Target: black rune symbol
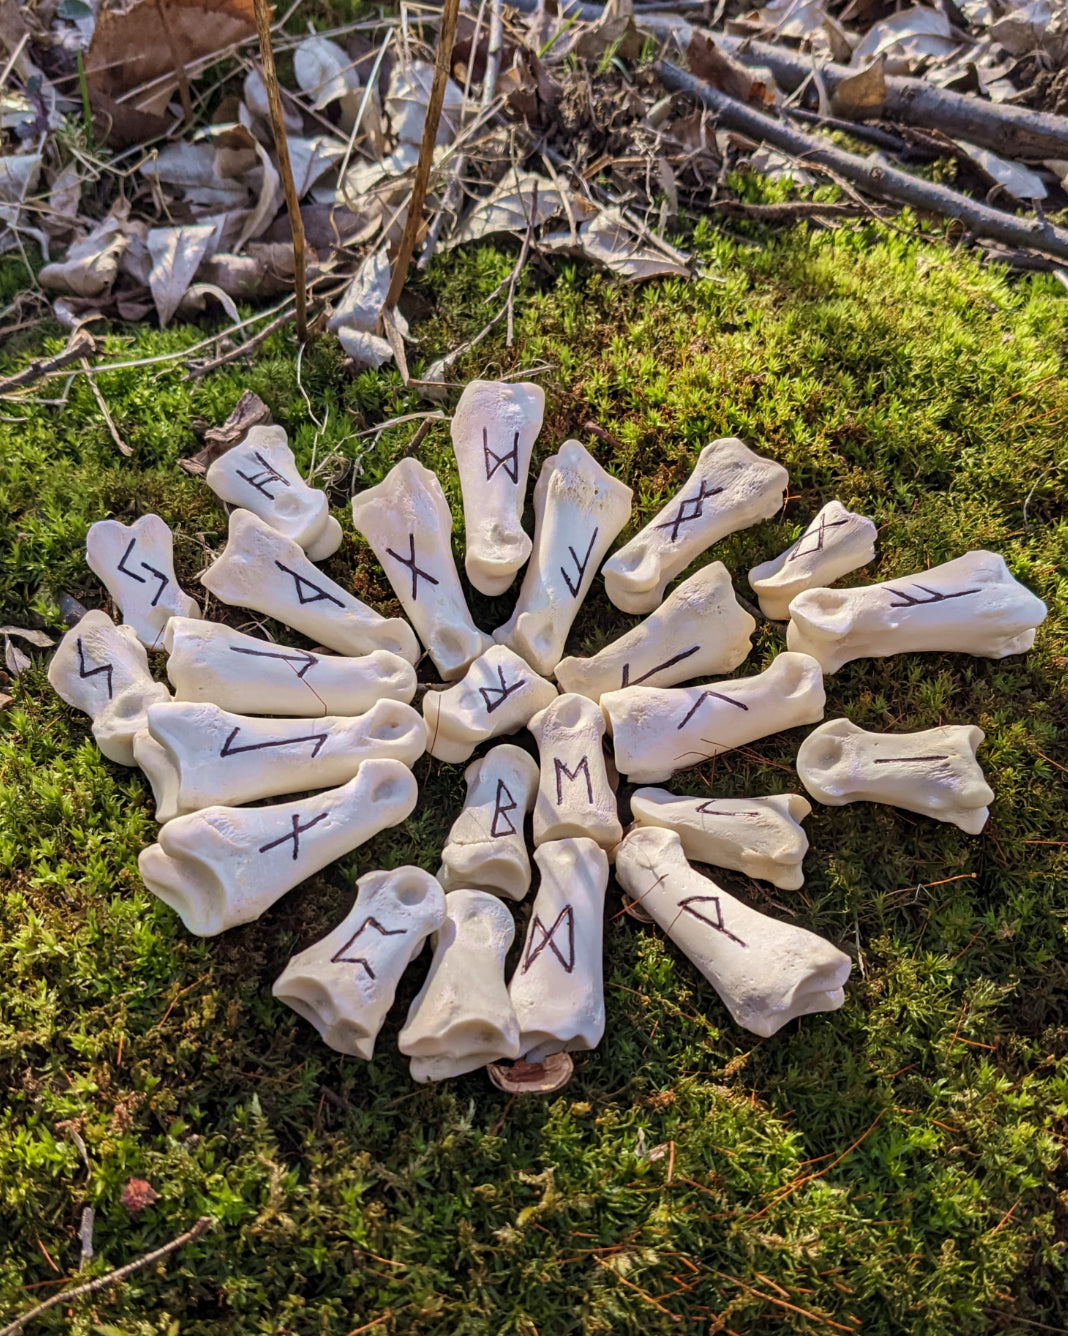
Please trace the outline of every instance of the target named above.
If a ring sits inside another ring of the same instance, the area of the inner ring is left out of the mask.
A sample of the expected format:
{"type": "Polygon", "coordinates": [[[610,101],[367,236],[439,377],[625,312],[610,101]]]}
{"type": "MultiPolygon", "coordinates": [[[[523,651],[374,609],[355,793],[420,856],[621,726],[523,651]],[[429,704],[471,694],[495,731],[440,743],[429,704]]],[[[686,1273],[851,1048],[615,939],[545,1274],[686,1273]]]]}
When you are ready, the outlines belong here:
{"type": "Polygon", "coordinates": [[[293,738],[286,738],[239,746],[232,746],[233,742],[241,730],[241,726],[237,726],[228,735],[219,754],[221,758],[243,753],[290,745],[295,745],[305,742],[315,742],[310,757],[315,758],[328,738],[327,732],[293,738]]]}
{"type": "MultiPolygon", "coordinates": [[[[145,577],[139,575],[128,568],[125,564],[136,544],[136,537],[131,539],[123,555],[118,564],[117,569],[138,583],[146,583],[145,577]]],[[[146,562],[140,561],[141,567],[157,577],[160,582],[159,586],[149,606],[155,607],[164,589],[169,582],[169,577],[146,562]]]]}
{"type": "Polygon", "coordinates": [[[489,448],[487,428],[482,428],[485,470],[487,481],[491,480],[497,470],[503,467],[510,480],[514,483],[518,483],[518,448],[520,432],[515,432],[513,445],[510,451],[499,455],[489,448]]]}
{"type": "Polygon", "coordinates": [[[299,836],[327,818],[330,813],[321,813],[304,825],[300,824],[299,813],[291,816],[292,830],[279,838],[260,847],[258,851],[261,853],[269,851],[289,840],[293,842],[292,858],[296,862],[299,852],[299,836]]]}
{"type": "Polygon", "coordinates": [[[703,501],[724,491],[722,487],[709,488],[705,480],[701,480],[698,495],[682,500],[674,517],[655,526],[657,528],[672,529],[671,542],[677,541],[680,526],[703,517],[703,501]]]}
{"type": "Polygon", "coordinates": [[[930,762],[948,759],[948,755],[942,754],[936,754],[927,756],[900,757],[878,758],[874,759],[874,764],[890,764],[910,762],[930,762]]]}
{"type": "Polygon", "coordinates": [[[255,450],[252,457],[261,464],[263,471],[251,476],[238,469],[236,474],[269,499],[274,500],[276,496],[267,490],[266,484],[270,482],[277,482],[287,487],[291,486],[288,480],[271,465],[259,452],[255,450]]]}
{"type": "Polygon", "coordinates": [[[572,596],[577,597],[579,593],[599,530],[599,525],[594,531],[590,541],[584,558],[580,561],[573,547],[569,546],[568,550],[575,563],[577,573],[577,580],[573,583],[568,573],[564,568],[560,567],[561,574],[572,596]]]}
{"type": "Polygon", "coordinates": [[[278,659],[291,664],[302,664],[295,676],[302,679],[309,669],[319,662],[317,656],[305,651],[295,651],[291,653],[264,651],[256,649],[236,646],[230,646],[231,651],[246,655],[278,659]]]}
{"type": "Polygon", "coordinates": [[[497,671],[500,687],[483,687],[477,688],[485,701],[487,713],[492,713],[511,695],[518,691],[525,685],[525,681],[521,678],[514,683],[509,684],[505,682],[503,667],[498,665],[497,671]]]}
{"type": "Polygon", "coordinates": [[[573,970],[575,961],[574,918],[572,906],[568,903],[560,912],[551,927],[547,929],[539,916],[535,915],[532,920],[527,948],[521,968],[521,973],[525,974],[530,967],[544,951],[547,946],[558,960],[566,973],[570,974],[573,970]],[[566,923],[567,933],[567,957],[563,955],[556,943],[555,936],[562,922],[566,923]],[[535,945],[536,936],[540,932],[541,940],[535,945]]]}
{"type": "Polygon", "coordinates": [[[677,727],[680,731],[691,719],[707,698],[716,698],[731,704],[745,711],[749,709],[747,705],[721,693],[709,690],[704,690],[687,714],[677,727]]]}
{"type": "Polygon", "coordinates": [[[621,684],[621,689],[630,686],[635,686],[647,680],[656,674],[669,668],[698,652],[699,646],[695,645],[651,669],[631,682],[630,677],[630,663],[623,665],[621,684]]]}
{"type": "Polygon", "coordinates": [[[580,762],[571,770],[558,758],[554,758],[556,789],[557,797],[556,801],[558,806],[562,804],[562,776],[566,776],[569,781],[574,781],[581,772],[585,778],[589,803],[593,802],[592,784],[587,756],[583,756],[580,762]]]}
{"type": "Polygon", "coordinates": [[[295,589],[300,605],[310,604],[325,599],[330,601],[339,607],[344,608],[343,602],[312,581],[292,570],[276,559],[275,564],[277,568],[288,574],[294,579],[295,589]],[[305,594],[305,588],[315,592],[309,594],[305,594]]]}
{"type": "Polygon", "coordinates": [[[818,528],[815,520],[797,541],[787,557],[786,561],[792,561],[800,556],[823,550],[825,539],[825,532],[827,528],[840,527],[849,523],[848,518],[828,523],[825,516],[821,514],[818,518],[818,528]],[[816,540],[814,546],[802,547],[803,542],[811,536],[815,536],[816,540]]]}
{"type": "Polygon", "coordinates": [[[79,676],[84,679],[90,678],[102,673],[106,673],[107,690],[109,701],[113,697],[113,666],[110,662],[106,662],[91,670],[86,669],[82,638],[78,638],[76,643],[79,657],[79,676]]]}
{"type": "Polygon", "coordinates": [[[356,931],[346,942],[331,958],[331,963],[348,963],[361,965],[372,980],[376,978],[375,974],[367,959],[363,956],[352,957],[347,954],[367,927],[372,927],[382,936],[405,935],[406,929],[396,929],[392,930],[384,928],[374,916],[367,916],[356,931]]]}
{"type": "Polygon", "coordinates": [[[410,569],[412,580],[412,599],[417,600],[418,581],[420,577],[426,580],[431,584],[435,586],[439,584],[439,580],[416,565],[414,534],[410,534],[410,556],[405,558],[398,554],[391,548],[386,549],[387,553],[393,557],[399,562],[410,569]]]}
{"type": "Polygon", "coordinates": [[[508,814],[517,808],[518,804],[503,780],[498,779],[495,800],[495,808],[491,826],[491,837],[498,838],[518,833],[508,814]]]}
{"type": "Polygon", "coordinates": [[[692,896],[679,902],[677,907],[682,911],[689,914],[742,947],[746,948],[746,943],[728,930],[724,925],[719,896],[692,896]],[[710,904],[714,906],[715,920],[691,907],[696,904],[710,904]]]}
{"type": "Polygon", "coordinates": [[[891,603],[889,607],[909,607],[926,605],[963,597],[980,592],[978,588],[950,593],[942,593],[920,584],[914,583],[912,588],[921,590],[930,597],[920,598],[899,589],[889,589],[888,592],[899,597],[902,601],[898,603],[891,603]]]}
{"type": "Polygon", "coordinates": [[[736,812],[713,808],[711,805],[714,800],[709,799],[702,803],[696,807],[695,812],[700,814],[745,817],[757,817],[761,814],[757,810],[740,811],[736,812]]]}

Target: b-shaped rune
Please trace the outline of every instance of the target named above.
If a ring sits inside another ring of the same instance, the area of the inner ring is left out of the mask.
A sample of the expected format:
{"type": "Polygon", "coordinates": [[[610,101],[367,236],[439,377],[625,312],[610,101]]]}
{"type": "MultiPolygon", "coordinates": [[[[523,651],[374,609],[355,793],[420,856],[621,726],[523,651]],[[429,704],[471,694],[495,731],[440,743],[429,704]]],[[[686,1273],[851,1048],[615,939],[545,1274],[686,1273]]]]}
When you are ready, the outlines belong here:
{"type": "Polygon", "coordinates": [[[158,648],[167,621],[173,616],[199,618],[200,607],[178,587],[173,564],[173,539],[170,529],[159,516],[147,513],[128,527],[114,520],[99,521],[90,527],[86,542],[87,562],[121,610],[123,623],[132,626],[141,642],[149,648],[158,648]]]}
{"type": "Polygon", "coordinates": [[[533,807],[540,769],[529,753],[511,743],[492,747],[482,758],[471,763],[464,772],[467,789],[464,807],[452,825],[442,853],[442,866],[437,875],[447,892],[462,888],[486,890],[518,901],[525,897],[530,887],[531,871],[524,832],[524,815],[533,807]]]}
{"type": "Polygon", "coordinates": [[[515,800],[503,779],[498,779],[494,811],[491,826],[491,834],[493,838],[497,839],[516,834],[516,828],[508,816],[510,812],[515,811],[519,805],[515,800]]]}

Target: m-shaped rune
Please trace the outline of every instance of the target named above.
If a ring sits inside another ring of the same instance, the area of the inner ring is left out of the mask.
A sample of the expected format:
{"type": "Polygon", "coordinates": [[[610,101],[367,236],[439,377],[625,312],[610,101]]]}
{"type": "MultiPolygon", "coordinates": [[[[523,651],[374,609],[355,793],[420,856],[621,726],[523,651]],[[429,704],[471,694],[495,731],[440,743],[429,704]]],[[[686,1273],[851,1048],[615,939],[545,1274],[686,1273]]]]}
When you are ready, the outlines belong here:
{"type": "Polygon", "coordinates": [[[487,430],[484,426],[482,430],[483,438],[484,460],[487,481],[491,480],[498,469],[503,467],[507,475],[513,483],[518,483],[518,448],[520,431],[515,432],[513,444],[511,450],[502,454],[495,453],[489,446],[487,430]]]}
{"type": "Polygon", "coordinates": [[[548,946],[568,975],[573,971],[575,962],[574,917],[572,906],[568,903],[560,912],[550,928],[546,928],[539,915],[535,915],[532,921],[528,946],[521,968],[521,973],[525,973],[548,946]],[[561,923],[566,924],[567,936],[567,956],[563,954],[556,943],[556,935],[561,923]],[[541,939],[534,945],[540,931],[541,939]]]}

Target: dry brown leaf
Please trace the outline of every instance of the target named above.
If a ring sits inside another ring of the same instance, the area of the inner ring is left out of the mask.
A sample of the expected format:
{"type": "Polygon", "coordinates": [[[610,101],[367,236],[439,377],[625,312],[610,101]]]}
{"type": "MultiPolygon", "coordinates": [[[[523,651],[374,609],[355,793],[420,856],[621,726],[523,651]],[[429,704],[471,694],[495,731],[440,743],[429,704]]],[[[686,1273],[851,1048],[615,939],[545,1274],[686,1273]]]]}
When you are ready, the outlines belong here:
{"type": "Polygon", "coordinates": [[[152,229],[148,234],[147,245],[153,263],[149,278],[149,284],[159,317],[161,327],[165,327],[178,308],[203,259],[207,254],[217,229],[212,223],[152,229]]]}
{"type": "Polygon", "coordinates": [[[242,394],[236,406],[222,425],[209,428],[205,433],[203,447],[196,455],[178,461],[179,466],[192,475],[201,477],[214,461],[245,438],[252,427],[271,423],[272,417],[269,408],[254,392],[246,390],[242,394]]]}
{"type": "Polygon", "coordinates": [[[838,83],[830,95],[831,110],[834,116],[849,120],[855,120],[878,115],[882,109],[886,98],[885,57],[880,55],[868,68],[838,83]]]}
{"type": "Polygon", "coordinates": [[[709,34],[695,29],[687,51],[688,66],[691,72],[725,94],[741,102],[762,105],[774,104],[775,90],[754,76],[753,71],[720,49],[709,34]]]}

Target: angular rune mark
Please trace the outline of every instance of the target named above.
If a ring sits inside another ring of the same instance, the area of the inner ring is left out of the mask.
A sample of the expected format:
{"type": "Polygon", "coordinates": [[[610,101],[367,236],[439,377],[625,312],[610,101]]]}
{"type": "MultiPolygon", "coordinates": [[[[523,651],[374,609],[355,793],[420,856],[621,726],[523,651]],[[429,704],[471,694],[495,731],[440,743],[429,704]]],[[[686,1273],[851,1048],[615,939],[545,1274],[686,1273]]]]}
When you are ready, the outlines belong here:
{"type": "Polygon", "coordinates": [[[949,759],[948,754],[935,754],[937,755],[904,757],[875,758],[873,764],[888,764],[902,762],[929,762],[949,759]]]}
{"type": "Polygon", "coordinates": [[[513,446],[509,452],[502,454],[498,454],[489,448],[487,430],[484,426],[482,430],[483,438],[484,460],[487,481],[491,480],[497,470],[502,467],[514,485],[518,481],[518,448],[520,432],[515,431],[513,446]]]}
{"type": "MultiPolygon", "coordinates": [[[[131,539],[122,557],[117,565],[117,569],[139,583],[146,583],[146,579],[128,568],[125,563],[137,542],[136,537],[131,539]]],[[[141,561],[140,566],[159,579],[160,583],[155,595],[151,601],[150,606],[155,607],[166,585],[170,582],[169,577],[146,562],[141,561]]]]}
{"type": "Polygon", "coordinates": [[[368,926],[372,927],[382,936],[405,935],[406,929],[387,929],[373,916],[367,916],[356,931],[338,950],[331,958],[331,963],[347,963],[362,965],[368,975],[373,981],[376,977],[374,971],[364,956],[351,957],[347,954],[357,940],[368,926]]]}
{"type": "Polygon", "coordinates": [[[293,841],[293,850],[292,855],[293,861],[297,861],[299,850],[299,836],[327,818],[330,813],[321,813],[303,826],[300,823],[299,813],[291,816],[292,830],[276,840],[271,841],[259,848],[258,852],[263,853],[271,850],[289,840],[293,841]]]}
{"type": "Polygon", "coordinates": [[[706,690],[701,695],[677,727],[680,731],[690,720],[707,698],[713,697],[730,703],[745,711],[749,709],[747,705],[719,692],[706,690]]]}
{"type": "Polygon", "coordinates": [[[566,776],[569,781],[574,781],[581,772],[585,778],[589,803],[593,802],[592,782],[589,769],[588,759],[585,755],[572,771],[567,768],[563,761],[554,757],[556,791],[557,795],[556,802],[558,806],[562,804],[562,776],[566,776]]]}
{"type": "Polygon", "coordinates": [[[79,676],[84,679],[90,678],[102,673],[106,673],[107,679],[108,698],[112,700],[113,692],[113,666],[110,662],[106,662],[91,670],[86,669],[82,639],[78,638],[76,643],[79,657],[79,676]]]}
{"type": "Polygon", "coordinates": [[[681,500],[674,517],[655,526],[657,528],[672,529],[671,542],[677,541],[680,526],[703,517],[703,501],[724,491],[723,487],[708,488],[706,481],[701,479],[698,495],[681,500]]]}
{"type": "Polygon", "coordinates": [[[697,653],[700,647],[695,645],[651,669],[631,682],[630,677],[630,663],[623,665],[621,684],[621,689],[644,682],[659,672],[667,669],[697,653]]]}
{"type": "Polygon", "coordinates": [[[274,500],[276,496],[267,490],[266,483],[277,482],[287,487],[291,485],[287,479],[275,469],[259,452],[253,452],[254,457],[262,466],[263,471],[251,476],[238,469],[236,474],[269,499],[274,500]]]}
{"type": "Polygon", "coordinates": [[[497,671],[500,687],[483,687],[477,688],[485,701],[487,713],[493,713],[509,696],[522,688],[525,684],[525,680],[521,678],[514,683],[506,684],[502,665],[498,666],[497,671]],[[491,700],[491,696],[496,696],[496,699],[491,700]]]}
{"type": "Polygon", "coordinates": [[[241,730],[241,726],[236,726],[225,740],[219,756],[225,757],[237,754],[302,743],[311,741],[315,743],[311,753],[311,758],[315,758],[329,737],[326,732],[289,739],[285,738],[240,746],[231,745],[241,730]]]}
{"type": "Polygon", "coordinates": [[[677,906],[680,910],[689,914],[727,937],[743,948],[746,948],[746,943],[727,929],[724,924],[719,896],[691,896],[679,902],[677,906]],[[711,918],[690,906],[704,903],[708,903],[714,906],[715,919],[711,918]]]}
{"type": "Polygon", "coordinates": [[[418,567],[416,563],[414,534],[410,534],[410,556],[405,558],[398,554],[391,548],[386,549],[387,553],[403,565],[410,568],[412,580],[412,599],[417,600],[418,581],[421,576],[431,584],[436,586],[440,581],[429,573],[418,567]]]}
{"type": "Polygon", "coordinates": [[[268,657],[282,660],[288,663],[301,663],[301,668],[297,671],[296,676],[302,679],[309,669],[320,661],[318,657],[308,652],[302,651],[297,651],[292,654],[280,652],[261,651],[256,649],[234,646],[230,646],[232,652],[259,657],[268,657]]]}
{"type": "Polygon", "coordinates": [[[491,837],[498,838],[517,833],[516,828],[507,814],[517,808],[518,804],[503,780],[498,779],[495,800],[495,808],[491,828],[491,837]],[[499,828],[499,823],[502,819],[504,823],[503,827],[499,828]],[[502,795],[507,801],[502,803],[502,795]]]}
{"type": "Polygon", "coordinates": [[[294,580],[296,593],[300,604],[304,605],[327,599],[339,607],[344,608],[343,602],[317,585],[312,581],[292,570],[276,559],[274,564],[285,573],[289,574],[294,580]],[[315,592],[310,595],[305,595],[304,588],[307,587],[315,592]]]}
{"type": "Polygon", "coordinates": [[[715,800],[709,799],[697,806],[695,812],[700,814],[745,817],[756,817],[761,816],[759,812],[755,810],[732,812],[725,811],[713,808],[711,805],[715,800]]]}
{"type": "Polygon", "coordinates": [[[535,915],[531,923],[530,935],[524,959],[521,968],[521,973],[525,974],[547,946],[556,957],[566,973],[572,973],[575,962],[574,915],[572,906],[568,903],[560,912],[551,927],[547,929],[540,916],[535,915]],[[562,921],[566,922],[567,932],[567,958],[562,954],[555,941],[555,935],[562,921]],[[535,947],[535,941],[538,931],[541,935],[541,939],[535,947]]]}
{"type": "Polygon", "coordinates": [[[914,582],[912,588],[921,590],[931,596],[927,598],[919,598],[901,589],[891,589],[887,591],[901,598],[902,602],[889,604],[891,608],[920,606],[963,597],[981,592],[979,588],[968,589],[951,593],[942,593],[921,584],[914,582]]]}
{"type": "Polygon", "coordinates": [[[560,571],[572,596],[577,597],[579,593],[599,530],[599,526],[594,529],[584,558],[580,561],[573,547],[569,546],[568,550],[575,563],[578,574],[577,580],[573,583],[567,571],[561,566],[560,571]]]}
{"type": "Polygon", "coordinates": [[[789,563],[800,556],[822,551],[824,546],[826,529],[846,525],[849,521],[845,519],[828,523],[825,516],[820,515],[817,529],[815,520],[796,542],[786,559],[789,563]],[[801,547],[805,540],[812,536],[816,538],[815,545],[805,548],[801,547]]]}

